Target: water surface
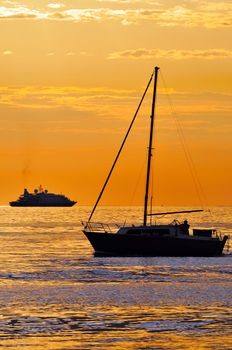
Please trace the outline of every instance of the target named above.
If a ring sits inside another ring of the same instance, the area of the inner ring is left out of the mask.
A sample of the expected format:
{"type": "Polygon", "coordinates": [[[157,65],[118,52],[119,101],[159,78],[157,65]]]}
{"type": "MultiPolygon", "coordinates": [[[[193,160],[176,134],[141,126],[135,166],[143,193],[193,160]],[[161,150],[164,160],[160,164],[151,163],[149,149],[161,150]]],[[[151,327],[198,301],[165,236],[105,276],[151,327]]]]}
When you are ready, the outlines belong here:
{"type": "MultiPolygon", "coordinates": [[[[81,220],[85,220],[88,216],[90,208],[77,206],[72,208],[20,208],[0,207],[1,256],[0,261],[0,349],[29,350],[51,349],[55,350],[88,349],[221,349],[232,349],[231,332],[231,265],[232,259],[231,248],[227,248],[223,257],[202,258],[184,257],[179,258],[159,257],[102,258],[93,256],[92,248],[81,232],[81,220]]],[[[212,208],[211,212],[190,214],[188,218],[192,224],[207,227],[218,227],[223,234],[232,232],[232,208],[212,208]]],[[[142,212],[141,208],[115,208],[100,208],[95,219],[120,223],[125,215],[128,222],[138,222],[142,212]]],[[[161,222],[169,222],[171,218],[165,217],[161,222]]]]}

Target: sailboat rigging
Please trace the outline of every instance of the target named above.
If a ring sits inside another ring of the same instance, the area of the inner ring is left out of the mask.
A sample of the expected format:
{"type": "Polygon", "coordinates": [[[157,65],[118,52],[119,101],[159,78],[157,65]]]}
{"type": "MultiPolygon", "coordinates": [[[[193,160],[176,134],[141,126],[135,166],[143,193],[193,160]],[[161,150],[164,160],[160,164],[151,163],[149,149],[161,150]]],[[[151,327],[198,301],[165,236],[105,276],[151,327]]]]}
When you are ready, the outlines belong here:
{"type": "Polygon", "coordinates": [[[182,224],[175,220],[169,225],[146,223],[148,218],[154,215],[163,215],[185,213],[198,212],[204,210],[189,210],[158,213],[148,213],[148,202],[151,166],[153,138],[158,75],[159,67],[155,67],[153,72],[142,97],[115,159],[105,182],[84,228],[83,232],[91,244],[94,249],[96,254],[104,255],[149,256],[213,256],[222,254],[228,236],[220,237],[215,229],[194,229],[190,235],[189,226],[186,219],[182,224]],[[122,150],[136,118],[152,80],[154,80],[151,115],[148,151],[147,164],[146,181],[144,202],[143,225],[137,226],[133,225],[120,227],[114,234],[109,225],[92,223],[91,220],[97,206],[102,196],[122,150]]]}

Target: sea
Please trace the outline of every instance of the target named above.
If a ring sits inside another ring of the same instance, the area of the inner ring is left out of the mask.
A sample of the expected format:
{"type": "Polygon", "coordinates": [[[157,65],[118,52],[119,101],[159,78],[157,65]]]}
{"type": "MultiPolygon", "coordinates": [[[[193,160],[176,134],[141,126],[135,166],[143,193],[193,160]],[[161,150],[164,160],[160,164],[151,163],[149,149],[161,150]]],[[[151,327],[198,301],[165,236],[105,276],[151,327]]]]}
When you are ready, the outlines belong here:
{"type": "MultiPolygon", "coordinates": [[[[0,349],[25,350],[42,350],[107,349],[111,350],[137,349],[178,350],[182,349],[219,350],[232,349],[232,246],[226,245],[223,256],[217,257],[95,257],[92,248],[82,232],[83,221],[87,220],[91,208],[76,206],[69,208],[13,208],[5,206],[0,209],[0,349]]],[[[232,207],[213,207],[204,212],[175,215],[178,220],[188,219],[192,226],[211,227],[217,228],[223,234],[232,235],[232,207]]],[[[141,223],[142,207],[99,207],[93,220],[109,223],[141,223]]],[[[159,222],[170,222],[174,219],[169,216],[160,217],[159,222]]],[[[163,211],[186,209],[187,208],[162,208],[163,211]]]]}

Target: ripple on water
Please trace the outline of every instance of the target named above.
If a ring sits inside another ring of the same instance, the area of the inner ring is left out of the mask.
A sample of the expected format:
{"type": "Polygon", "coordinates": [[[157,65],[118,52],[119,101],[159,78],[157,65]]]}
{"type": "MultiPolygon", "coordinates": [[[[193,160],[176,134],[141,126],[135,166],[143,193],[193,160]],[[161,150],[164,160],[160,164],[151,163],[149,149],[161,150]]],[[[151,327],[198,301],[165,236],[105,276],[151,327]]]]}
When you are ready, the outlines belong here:
{"type": "MultiPolygon", "coordinates": [[[[232,348],[231,339],[231,255],[215,258],[115,258],[95,258],[89,244],[81,232],[79,220],[87,217],[89,208],[75,208],[68,210],[38,210],[15,210],[6,207],[1,213],[0,306],[0,347],[4,349],[21,350],[39,350],[50,349],[54,350],[99,349],[121,350],[128,349],[163,349],[167,350],[194,349],[204,349],[225,350],[232,348]]],[[[224,233],[232,229],[232,209],[220,208],[213,213],[215,225],[221,216],[220,227],[224,233]]],[[[200,215],[191,218],[194,224],[200,223],[207,226],[211,224],[209,216],[205,219],[200,215]]],[[[114,217],[119,219],[126,208],[114,208],[114,217]]],[[[127,214],[132,219],[142,210],[129,208],[127,214]]],[[[105,218],[111,218],[110,209],[106,208],[105,218]]]]}
{"type": "MultiPolygon", "coordinates": [[[[38,344],[43,344],[44,339],[47,339],[47,344],[52,344],[53,336],[67,344],[72,344],[72,339],[76,340],[76,345],[78,349],[82,346],[88,349],[88,344],[97,342],[100,347],[106,342],[117,343],[121,349],[128,343],[135,348],[139,349],[141,345],[145,345],[150,348],[158,343],[161,349],[173,348],[171,342],[174,338],[178,340],[176,345],[181,345],[181,341],[186,341],[186,346],[179,347],[186,349],[190,339],[194,339],[195,345],[203,338],[207,337],[210,342],[214,342],[214,348],[224,343],[227,347],[229,343],[227,338],[231,320],[228,309],[220,307],[209,308],[207,311],[205,308],[183,307],[157,307],[143,306],[119,307],[114,305],[102,307],[101,305],[93,307],[74,304],[68,307],[56,306],[36,309],[32,307],[26,311],[19,308],[16,315],[9,314],[0,320],[1,333],[0,336],[3,345],[14,340],[18,341],[19,339],[27,341],[33,337],[37,337],[38,344]]],[[[11,310],[5,309],[5,314],[11,310]]],[[[67,347],[67,349],[72,349],[72,347],[67,347]]]]}

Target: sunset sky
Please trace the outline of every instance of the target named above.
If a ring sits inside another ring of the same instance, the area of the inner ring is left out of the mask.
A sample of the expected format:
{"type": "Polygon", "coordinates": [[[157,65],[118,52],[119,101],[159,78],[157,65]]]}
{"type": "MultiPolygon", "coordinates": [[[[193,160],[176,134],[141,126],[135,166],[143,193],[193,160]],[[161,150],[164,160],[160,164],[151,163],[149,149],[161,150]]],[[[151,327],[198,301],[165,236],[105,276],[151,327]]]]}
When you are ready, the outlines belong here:
{"type": "MultiPolygon", "coordinates": [[[[94,203],[155,65],[160,67],[158,88],[154,159],[154,202],[158,205],[200,205],[199,200],[181,142],[176,129],[176,124],[182,127],[186,143],[204,193],[206,205],[232,205],[232,1],[170,0],[70,0],[58,2],[21,0],[17,1],[0,1],[0,60],[1,72],[0,91],[0,141],[1,181],[0,204],[4,205],[17,198],[26,186],[30,191],[41,184],[53,192],[62,192],[83,205],[90,205],[94,203]]],[[[143,204],[145,164],[151,96],[150,90],[126,149],[101,204],[122,205],[143,204]]]]}

